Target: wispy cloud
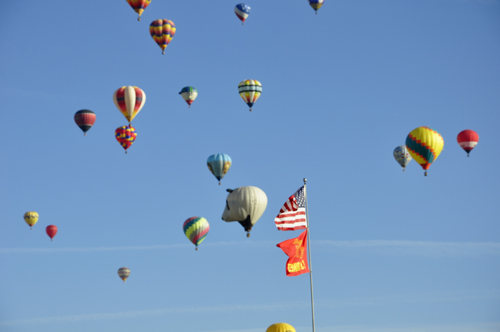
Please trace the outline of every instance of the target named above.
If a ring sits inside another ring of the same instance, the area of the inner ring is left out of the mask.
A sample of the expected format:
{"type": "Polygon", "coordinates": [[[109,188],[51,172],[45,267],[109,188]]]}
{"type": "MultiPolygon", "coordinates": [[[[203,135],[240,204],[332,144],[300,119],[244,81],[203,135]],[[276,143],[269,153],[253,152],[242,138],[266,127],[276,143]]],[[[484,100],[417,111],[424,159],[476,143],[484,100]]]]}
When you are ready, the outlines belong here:
{"type": "MultiPolygon", "coordinates": [[[[100,313],[62,316],[36,318],[5,321],[0,321],[0,326],[32,325],[60,323],[73,323],[77,322],[111,320],[155,316],[161,316],[200,313],[222,313],[226,314],[237,312],[255,312],[285,310],[292,308],[301,308],[308,309],[311,303],[307,301],[297,301],[271,304],[233,305],[200,307],[170,308],[109,313],[100,313]]],[[[316,303],[317,310],[329,310],[333,307],[385,305],[420,302],[424,303],[439,302],[449,302],[500,299],[500,288],[491,290],[473,290],[449,292],[433,292],[413,294],[405,294],[398,296],[392,296],[351,299],[331,301],[320,301],[316,303]]],[[[406,332],[467,332],[498,331],[499,329],[462,329],[454,330],[441,327],[434,329],[427,329],[423,327],[400,329],[382,328],[378,329],[354,326],[345,327],[318,328],[318,331],[375,332],[401,331],[406,332]]],[[[254,328],[244,330],[210,331],[212,332],[255,332],[254,328]]],[[[305,330],[309,328],[304,328],[296,330],[305,330]]],[[[495,327],[500,325],[495,323],[495,327]]]]}
{"type": "MultiPolygon", "coordinates": [[[[426,241],[382,240],[339,241],[329,240],[320,240],[311,242],[314,247],[329,247],[338,250],[367,250],[371,253],[382,254],[407,255],[444,256],[461,256],[500,255],[500,243],[496,242],[448,242],[426,241]]],[[[192,247],[192,245],[186,244],[135,246],[97,247],[77,247],[55,248],[0,248],[0,254],[14,254],[57,253],[78,252],[82,253],[91,252],[122,251],[155,250],[163,250],[192,247]]],[[[249,247],[275,246],[277,241],[229,241],[227,242],[220,242],[204,243],[203,247],[207,249],[213,247],[249,247]]]]}

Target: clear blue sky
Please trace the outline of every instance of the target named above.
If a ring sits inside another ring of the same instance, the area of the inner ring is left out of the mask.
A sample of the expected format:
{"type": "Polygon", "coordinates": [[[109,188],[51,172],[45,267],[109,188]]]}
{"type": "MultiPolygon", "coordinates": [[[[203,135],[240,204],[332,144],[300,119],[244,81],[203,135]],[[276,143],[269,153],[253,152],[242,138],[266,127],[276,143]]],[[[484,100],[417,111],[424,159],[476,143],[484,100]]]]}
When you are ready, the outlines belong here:
{"type": "Polygon", "coordinates": [[[495,332],[500,330],[500,193],[498,129],[500,104],[500,0],[327,0],[316,16],[305,0],[250,1],[251,14],[243,26],[232,10],[238,1],[152,1],[140,20],[125,1],[11,1],[2,5],[0,16],[0,94],[2,101],[2,157],[0,177],[0,328],[1,332],[112,331],[258,332],[277,322],[287,322],[300,331],[311,331],[309,276],[285,277],[286,255],[275,245],[300,233],[277,231],[273,221],[284,202],[307,178],[317,332],[495,332]],[[404,173],[391,155],[394,148],[403,144],[409,132],[419,126],[431,126],[443,136],[446,145],[427,175],[413,160],[404,173]],[[228,187],[257,186],[266,192],[269,203],[248,239],[240,224],[221,221],[228,187]],[[113,130],[127,123],[112,101],[113,92],[123,85],[135,85],[146,91],[146,104],[134,121],[138,136],[127,155],[116,141],[113,130]],[[163,56],[149,34],[149,24],[160,17],[174,21],[178,31],[163,56]],[[197,252],[182,232],[183,221],[192,216],[203,216],[210,222],[211,230],[197,252]],[[206,167],[206,159],[213,153],[229,153],[234,163],[220,186],[206,167]],[[263,94],[250,112],[236,91],[239,81],[255,78],[263,84],[263,94]],[[478,131],[481,140],[468,159],[455,138],[464,128],[478,131]],[[72,119],[79,109],[93,109],[98,119],[85,138],[72,119]],[[200,94],[190,109],[177,93],[188,84],[197,88],[200,94]],[[24,212],[37,211],[41,217],[31,232],[23,220],[24,212]],[[122,265],[132,269],[125,286],[116,273],[122,265]],[[47,225],[57,224],[59,231],[52,243],[44,232],[47,225]]]}

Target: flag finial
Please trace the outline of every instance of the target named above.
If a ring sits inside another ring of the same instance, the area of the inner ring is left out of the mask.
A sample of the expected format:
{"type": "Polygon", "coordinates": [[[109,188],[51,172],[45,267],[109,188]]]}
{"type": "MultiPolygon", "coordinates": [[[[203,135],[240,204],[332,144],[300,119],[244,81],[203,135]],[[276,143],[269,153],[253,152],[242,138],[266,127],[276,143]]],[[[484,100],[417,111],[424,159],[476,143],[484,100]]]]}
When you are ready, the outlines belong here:
{"type": "Polygon", "coordinates": [[[308,179],[304,178],[303,179],[304,184],[306,184],[307,180],[308,179]]]}

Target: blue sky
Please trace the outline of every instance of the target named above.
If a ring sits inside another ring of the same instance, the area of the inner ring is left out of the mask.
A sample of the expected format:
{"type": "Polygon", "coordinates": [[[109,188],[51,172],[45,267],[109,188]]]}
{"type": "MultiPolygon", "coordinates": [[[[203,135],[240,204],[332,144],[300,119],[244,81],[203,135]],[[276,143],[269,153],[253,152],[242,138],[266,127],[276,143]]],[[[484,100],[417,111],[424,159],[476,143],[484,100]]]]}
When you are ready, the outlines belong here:
{"type": "Polygon", "coordinates": [[[305,0],[250,1],[251,13],[243,27],[233,11],[236,1],[152,1],[140,20],[125,1],[88,1],[82,2],[30,1],[5,4],[1,13],[0,95],[3,101],[3,159],[0,176],[0,222],[0,330],[8,332],[49,331],[153,331],[258,332],[277,322],[287,322],[300,331],[311,331],[309,276],[285,277],[286,256],[274,245],[301,233],[277,231],[273,221],[284,202],[307,178],[316,325],[317,332],[490,332],[500,330],[500,302],[499,149],[496,136],[500,105],[500,0],[326,1],[316,16],[305,0]],[[431,126],[444,137],[444,150],[430,168],[428,177],[413,160],[403,173],[391,154],[396,146],[404,144],[407,134],[418,126],[431,126]],[[257,186],[266,193],[269,205],[247,239],[240,224],[221,221],[228,187],[257,186]],[[115,128],[128,124],[113,103],[112,92],[124,85],[136,85],[146,92],[146,105],[133,121],[138,137],[126,155],[113,136],[115,128]],[[193,215],[207,218],[211,230],[197,252],[182,232],[182,222],[193,215]],[[149,34],[149,22],[162,18],[172,20],[178,29],[164,56],[149,34]],[[264,90],[251,113],[236,91],[239,81],[252,78],[261,81],[264,90]],[[228,153],[234,162],[220,187],[206,166],[206,159],[213,153],[228,153]],[[457,144],[456,135],[465,128],[477,131],[481,139],[469,158],[457,144]],[[72,119],[79,109],[93,109],[98,119],[85,138],[72,119]],[[190,109],[178,93],[184,85],[197,87],[199,95],[190,109]],[[31,231],[21,218],[26,211],[37,211],[41,217],[31,231]],[[125,286],[116,273],[124,265],[132,270],[125,286]],[[50,223],[60,228],[52,243],[44,231],[50,223]]]}

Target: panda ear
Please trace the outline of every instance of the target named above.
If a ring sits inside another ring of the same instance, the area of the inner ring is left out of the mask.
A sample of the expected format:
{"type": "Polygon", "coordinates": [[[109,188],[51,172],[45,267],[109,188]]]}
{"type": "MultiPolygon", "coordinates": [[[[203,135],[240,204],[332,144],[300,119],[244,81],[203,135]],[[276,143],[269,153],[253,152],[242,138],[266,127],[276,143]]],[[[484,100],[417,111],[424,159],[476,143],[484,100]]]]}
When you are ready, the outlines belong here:
{"type": "Polygon", "coordinates": [[[231,193],[234,191],[231,189],[226,189],[227,192],[231,193]]]}

